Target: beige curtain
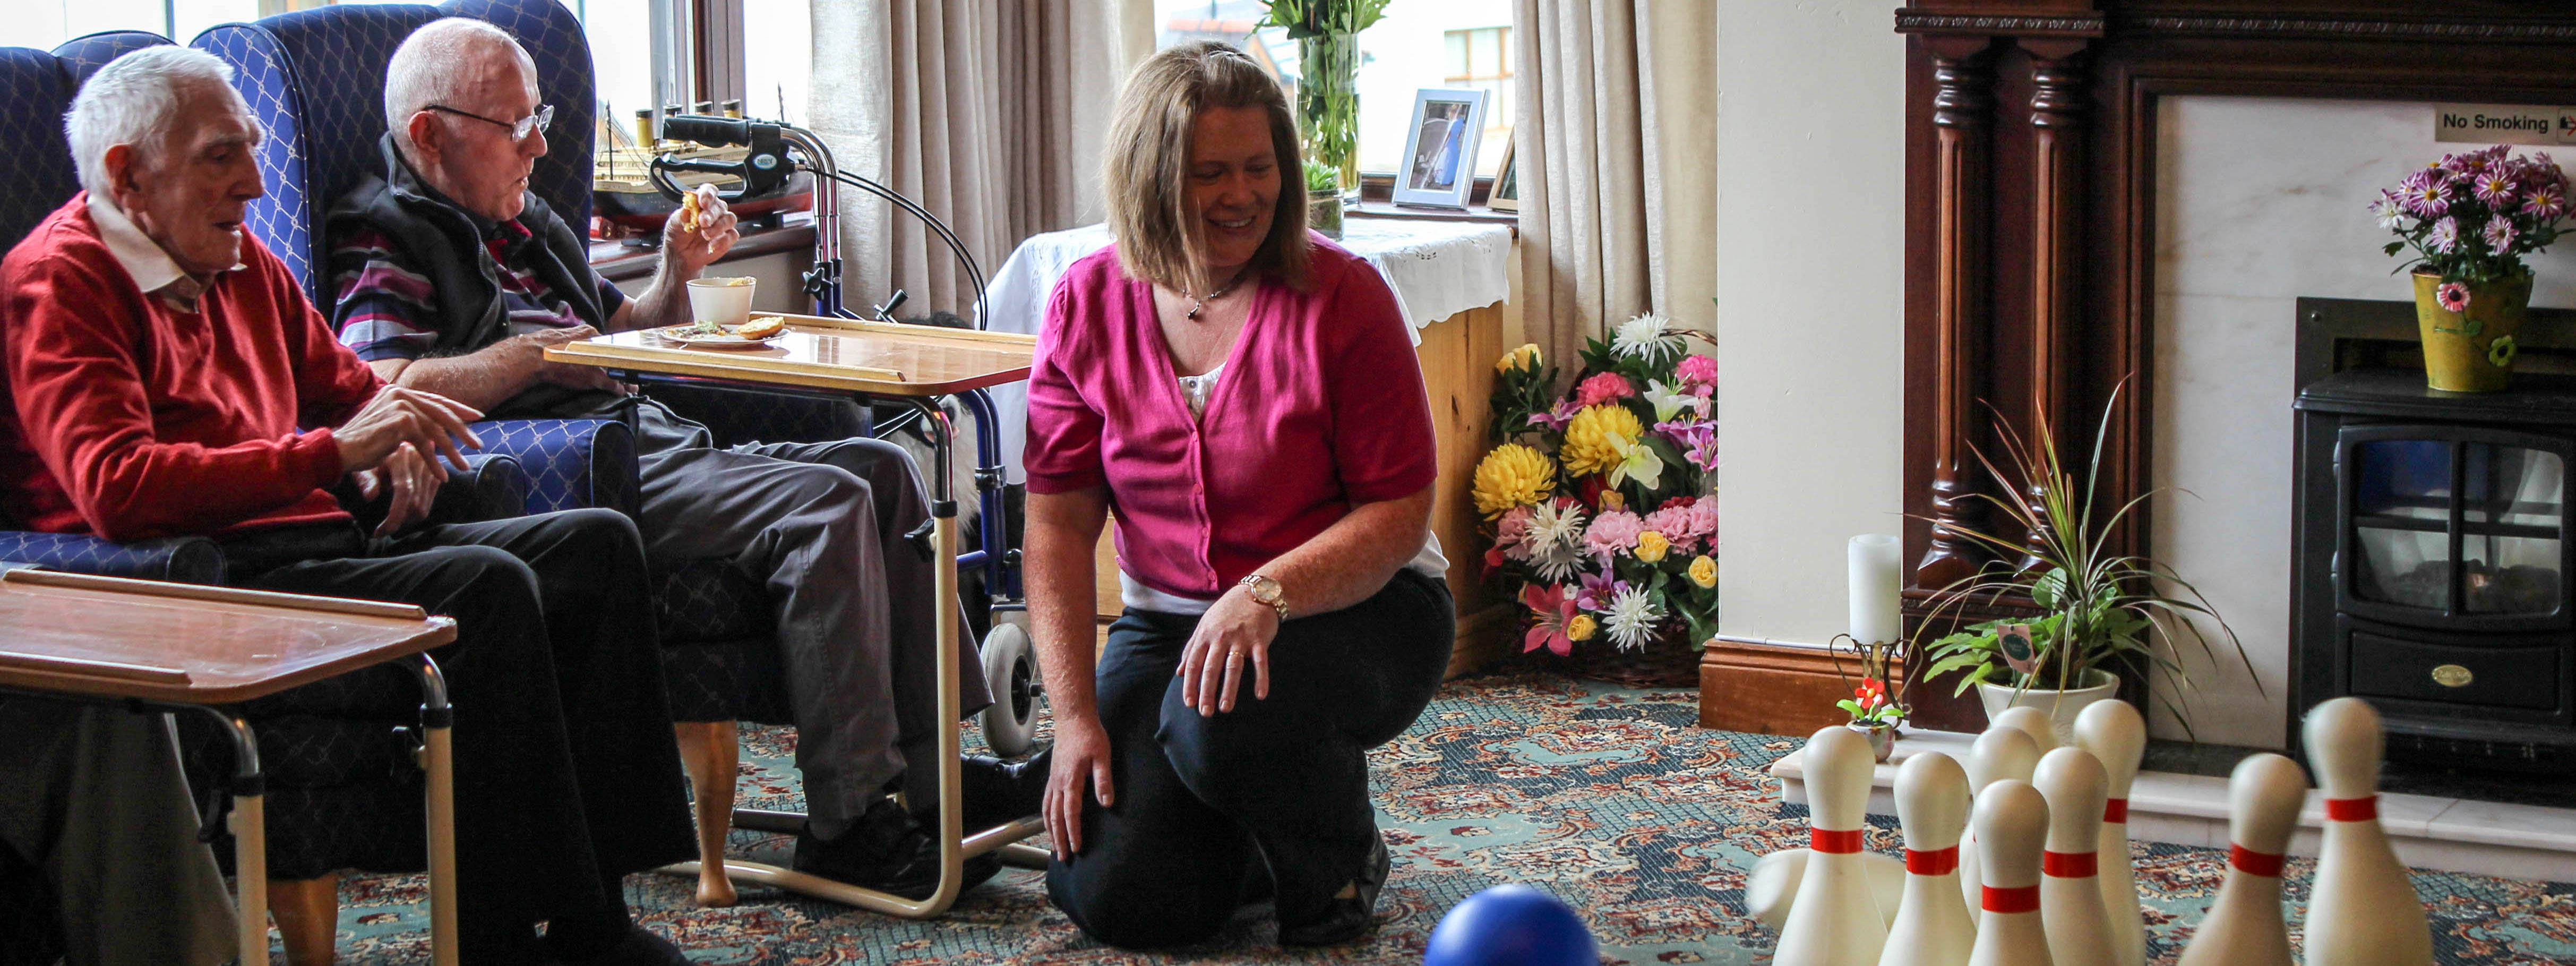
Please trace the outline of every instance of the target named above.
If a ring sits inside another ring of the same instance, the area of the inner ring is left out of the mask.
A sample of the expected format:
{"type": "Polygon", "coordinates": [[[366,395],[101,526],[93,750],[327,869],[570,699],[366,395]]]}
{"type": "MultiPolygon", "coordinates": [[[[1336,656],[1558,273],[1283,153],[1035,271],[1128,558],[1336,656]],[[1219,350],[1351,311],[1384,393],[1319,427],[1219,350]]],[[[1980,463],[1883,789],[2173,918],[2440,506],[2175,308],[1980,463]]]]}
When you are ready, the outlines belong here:
{"type": "Polygon", "coordinates": [[[1523,195],[1520,216],[1524,333],[1560,360],[1635,314],[1657,310],[1692,328],[1709,329],[1713,320],[1715,210],[1715,12],[1705,0],[1605,0],[1593,3],[1517,0],[1515,153],[1523,195]]]}
{"type": "MultiPolygon", "coordinates": [[[[1095,222],[1103,216],[1096,172],[1100,143],[1125,64],[1137,54],[1130,0],[815,0],[810,116],[843,170],[871,178],[909,197],[950,225],[988,276],[1025,236],[1095,222]]],[[[913,318],[940,309],[970,315],[974,288],[945,244],[925,224],[878,198],[844,187],[841,197],[845,300],[862,313],[900,287],[911,297],[898,314],[913,318]]]]}

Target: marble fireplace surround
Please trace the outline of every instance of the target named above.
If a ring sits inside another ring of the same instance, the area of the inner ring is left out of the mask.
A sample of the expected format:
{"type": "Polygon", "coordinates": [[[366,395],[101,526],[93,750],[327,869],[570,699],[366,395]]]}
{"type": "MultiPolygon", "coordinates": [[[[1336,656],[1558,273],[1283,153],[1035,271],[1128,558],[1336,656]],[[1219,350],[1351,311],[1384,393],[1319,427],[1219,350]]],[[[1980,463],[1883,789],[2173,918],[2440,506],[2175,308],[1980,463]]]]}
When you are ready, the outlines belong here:
{"type": "MultiPolygon", "coordinates": [[[[2103,492],[2114,501],[2167,486],[2117,545],[2167,561],[2206,592],[2243,641],[2254,670],[2191,661],[2196,694],[2157,694],[2184,702],[2200,741],[2278,749],[2289,743],[2292,344],[2297,297],[2410,298],[2363,205],[2411,168],[2445,153],[2432,140],[2434,102],[2576,104],[2576,9],[2496,0],[2427,5],[2389,0],[1919,0],[1896,12],[1896,30],[1908,35],[1904,510],[1922,517],[1975,523],[1973,495],[1999,489],[1975,471],[1969,446],[1992,444],[1998,416],[2027,429],[2034,399],[2045,400],[2064,440],[2085,447],[2104,403],[2126,377],[2122,408],[2104,436],[2103,492]]],[[[1982,561],[1920,519],[1907,526],[1908,610],[1917,639],[1929,596],[1982,561]]],[[[2541,258],[2538,306],[2576,306],[2576,244],[2541,258]]],[[[1924,726],[1972,732],[1983,714],[1955,705],[1925,708],[1924,726]]],[[[2157,736],[2184,736],[2158,700],[2157,736]]]]}

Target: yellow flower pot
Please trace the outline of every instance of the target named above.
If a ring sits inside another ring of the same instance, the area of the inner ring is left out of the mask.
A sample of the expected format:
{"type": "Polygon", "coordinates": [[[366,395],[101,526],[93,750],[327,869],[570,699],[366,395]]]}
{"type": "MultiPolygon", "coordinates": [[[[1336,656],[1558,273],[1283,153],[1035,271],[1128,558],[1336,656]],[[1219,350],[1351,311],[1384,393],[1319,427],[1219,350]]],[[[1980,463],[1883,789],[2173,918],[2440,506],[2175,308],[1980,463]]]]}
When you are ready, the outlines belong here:
{"type": "Polygon", "coordinates": [[[2461,392],[2492,392],[2507,389],[2516,346],[2513,339],[2524,320],[2533,282],[2529,274],[2486,282],[2465,283],[2469,300],[2463,312],[2444,308],[2438,293],[2445,282],[2437,275],[2416,272],[2413,277],[2427,381],[2432,389],[2461,392]]]}

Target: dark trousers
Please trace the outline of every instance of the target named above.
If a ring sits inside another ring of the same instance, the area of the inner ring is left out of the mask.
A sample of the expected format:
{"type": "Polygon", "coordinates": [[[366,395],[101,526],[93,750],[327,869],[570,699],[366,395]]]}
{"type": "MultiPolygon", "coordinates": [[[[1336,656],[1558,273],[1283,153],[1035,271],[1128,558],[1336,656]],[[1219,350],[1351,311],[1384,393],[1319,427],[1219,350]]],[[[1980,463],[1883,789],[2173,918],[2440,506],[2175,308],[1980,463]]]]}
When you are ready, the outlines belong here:
{"type": "Polygon", "coordinates": [[[1270,697],[1256,701],[1248,671],[1234,710],[1204,717],[1184,702],[1175,671],[1198,618],[1129,609],[1112,627],[1098,675],[1098,710],[1111,743],[1115,805],[1105,809],[1086,797],[1081,854],[1050,867],[1047,882],[1051,900],[1088,934],[1112,945],[1141,949],[1203,940],[1223,927],[1267,871],[1282,923],[1304,923],[1324,916],[1330,898],[1362,872],[1377,833],[1364,754],[1409,727],[1438,688],[1451,651],[1455,618],[1446,584],[1406,569],[1358,606],[1285,622],[1270,650],[1270,697]]]}
{"type": "MultiPolygon", "coordinates": [[[[364,542],[351,527],[305,528],[226,541],[233,582],[257,588],[413,603],[458,621],[458,641],[434,652],[456,708],[453,741],[461,930],[471,942],[533,921],[624,917],[620,876],[694,856],[691,822],[663,685],[640,537],[631,521],[613,511],[588,509],[478,523],[426,526],[388,541],[364,542]]],[[[251,719],[298,714],[414,718],[420,694],[408,675],[384,666],[261,699],[244,708],[251,719]]]]}

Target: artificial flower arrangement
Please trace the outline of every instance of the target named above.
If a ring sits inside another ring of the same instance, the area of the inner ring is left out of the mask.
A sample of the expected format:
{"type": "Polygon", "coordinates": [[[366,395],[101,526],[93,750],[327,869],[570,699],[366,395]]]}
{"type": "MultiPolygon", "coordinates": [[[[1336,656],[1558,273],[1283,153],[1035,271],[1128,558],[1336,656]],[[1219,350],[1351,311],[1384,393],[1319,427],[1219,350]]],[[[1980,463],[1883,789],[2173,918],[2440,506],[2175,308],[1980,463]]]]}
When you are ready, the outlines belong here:
{"type": "Polygon", "coordinates": [[[2487,392],[2504,388],[2517,348],[2515,336],[2528,302],[2532,278],[2522,256],[2540,252],[2558,238],[2571,211],[2568,179],[2545,152],[2513,157],[2508,145],[2454,154],[2409,174],[2393,188],[2383,190],[2369,208],[2381,227],[2399,236],[2382,249],[2391,257],[2412,249],[2412,258],[2397,270],[2413,272],[2429,382],[2436,389],[2487,392]]]}
{"type": "Polygon", "coordinates": [[[1620,324],[1610,342],[1589,339],[1570,389],[1557,394],[1559,369],[1546,363],[1536,345],[1524,345],[1501,358],[1492,403],[1494,447],[1474,472],[1473,499],[1492,528],[1493,546],[1485,556],[1486,574],[1508,586],[1528,611],[1524,650],[1571,656],[1579,649],[1638,655],[1663,648],[1685,658],[1715,631],[1717,505],[1707,486],[1716,466],[1715,359],[1686,352],[1692,332],[1677,331],[1660,315],[1647,314],[1620,324]]]}

